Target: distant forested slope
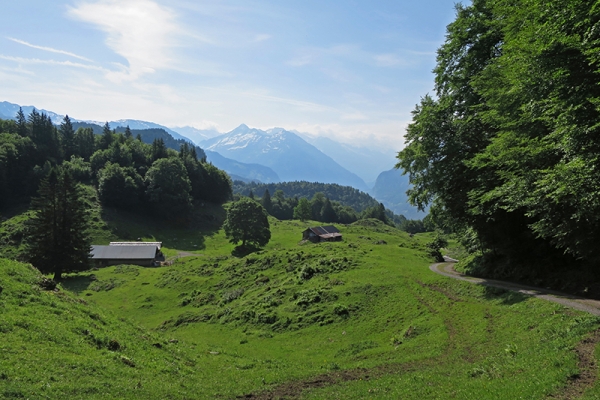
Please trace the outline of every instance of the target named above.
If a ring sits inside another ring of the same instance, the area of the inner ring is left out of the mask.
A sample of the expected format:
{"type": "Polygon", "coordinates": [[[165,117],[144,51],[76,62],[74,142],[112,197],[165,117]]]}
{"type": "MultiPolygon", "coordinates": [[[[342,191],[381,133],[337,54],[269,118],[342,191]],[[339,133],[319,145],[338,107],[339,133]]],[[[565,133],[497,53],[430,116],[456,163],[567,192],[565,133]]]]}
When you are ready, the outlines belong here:
{"type": "MultiPolygon", "coordinates": [[[[166,147],[175,150],[179,150],[182,144],[185,143],[192,145],[184,140],[175,138],[163,129],[155,128],[151,129],[131,129],[130,131],[134,137],[139,134],[143,142],[150,144],[156,139],[162,139],[166,147]]],[[[95,134],[100,135],[103,131],[103,127],[96,124],[84,122],[73,122],[72,124],[75,131],[80,128],[90,128],[95,134]]],[[[207,158],[204,150],[197,146],[195,146],[197,156],[201,159],[207,158]]],[[[117,133],[125,133],[127,127],[120,126],[113,130],[117,133]]]]}
{"type": "Polygon", "coordinates": [[[233,187],[234,194],[241,194],[247,196],[252,192],[256,197],[262,197],[266,189],[272,194],[279,190],[283,191],[284,195],[288,197],[306,198],[310,199],[317,193],[321,193],[332,201],[338,202],[344,205],[352,207],[355,211],[360,212],[368,208],[380,206],[377,200],[366,193],[349,186],[343,186],[336,184],[330,184],[315,182],[300,181],[273,183],[266,184],[252,183],[246,183],[239,181],[235,181],[233,187]]]}

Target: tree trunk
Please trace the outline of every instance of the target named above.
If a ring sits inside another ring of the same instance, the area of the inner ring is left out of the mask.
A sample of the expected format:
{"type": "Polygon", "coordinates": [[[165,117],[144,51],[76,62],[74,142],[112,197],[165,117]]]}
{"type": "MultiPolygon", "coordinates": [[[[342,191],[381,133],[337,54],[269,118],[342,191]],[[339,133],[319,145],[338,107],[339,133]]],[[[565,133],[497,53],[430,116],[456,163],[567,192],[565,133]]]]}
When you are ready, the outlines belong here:
{"type": "Polygon", "coordinates": [[[62,280],[62,270],[60,269],[56,269],[55,271],[53,280],[57,282],[61,280],[62,280]]]}

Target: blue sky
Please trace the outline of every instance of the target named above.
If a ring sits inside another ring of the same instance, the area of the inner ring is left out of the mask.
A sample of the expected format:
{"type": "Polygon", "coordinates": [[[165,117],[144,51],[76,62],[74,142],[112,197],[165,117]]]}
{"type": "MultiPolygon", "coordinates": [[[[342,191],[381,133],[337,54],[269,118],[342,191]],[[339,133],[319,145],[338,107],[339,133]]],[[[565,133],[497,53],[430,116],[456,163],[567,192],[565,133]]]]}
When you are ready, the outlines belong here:
{"type": "Polygon", "coordinates": [[[7,2],[2,5],[3,22],[0,26],[0,100],[47,109],[77,118],[94,120],[141,119],[169,126],[192,126],[203,129],[213,127],[225,133],[242,123],[259,128],[283,127],[315,135],[326,135],[343,142],[397,150],[402,147],[404,131],[412,110],[421,97],[432,90],[436,48],[444,41],[445,27],[455,16],[454,0],[382,1],[278,1],[96,0],[70,1],[24,0],[7,2]]]}

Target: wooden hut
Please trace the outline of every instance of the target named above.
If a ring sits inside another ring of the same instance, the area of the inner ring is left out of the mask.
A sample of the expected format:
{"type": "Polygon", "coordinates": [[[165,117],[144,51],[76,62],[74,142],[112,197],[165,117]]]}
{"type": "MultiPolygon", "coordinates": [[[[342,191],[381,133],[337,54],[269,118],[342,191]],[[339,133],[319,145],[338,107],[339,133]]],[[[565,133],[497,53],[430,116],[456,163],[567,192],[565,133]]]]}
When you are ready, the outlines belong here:
{"type": "Polygon", "coordinates": [[[331,226],[327,226],[311,227],[306,229],[303,233],[303,240],[308,240],[312,242],[337,241],[342,241],[342,235],[338,229],[334,226],[330,225],[331,226]]]}

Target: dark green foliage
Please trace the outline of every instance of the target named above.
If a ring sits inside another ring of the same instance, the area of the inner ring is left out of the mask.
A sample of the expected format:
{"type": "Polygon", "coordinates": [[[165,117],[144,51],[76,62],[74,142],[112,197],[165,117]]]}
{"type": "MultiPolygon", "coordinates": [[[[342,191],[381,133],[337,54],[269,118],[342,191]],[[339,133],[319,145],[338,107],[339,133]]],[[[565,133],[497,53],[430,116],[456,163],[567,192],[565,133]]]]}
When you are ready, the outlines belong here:
{"type": "Polygon", "coordinates": [[[87,183],[91,180],[93,174],[90,163],[85,161],[82,157],[72,155],[69,161],[64,161],[62,166],[69,170],[72,175],[77,181],[87,183]]]}
{"type": "Polygon", "coordinates": [[[16,116],[17,129],[17,133],[21,136],[23,137],[27,136],[28,129],[27,128],[27,122],[24,114],[21,107],[20,107],[18,112],[16,116]]]}
{"type": "Polygon", "coordinates": [[[374,218],[379,220],[385,223],[388,223],[388,219],[386,213],[385,206],[381,203],[377,206],[368,208],[361,213],[361,218],[363,219],[374,218]]]}
{"type": "Polygon", "coordinates": [[[167,148],[162,138],[156,138],[152,143],[151,157],[152,161],[155,161],[162,158],[167,158],[168,156],[167,148]]]}
{"type": "Polygon", "coordinates": [[[205,171],[205,185],[200,195],[201,199],[214,203],[221,204],[227,201],[231,198],[231,190],[232,184],[228,174],[209,163],[203,163],[202,165],[205,171]]]}
{"type": "Polygon", "coordinates": [[[61,168],[53,168],[48,177],[42,180],[39,191],[39,196],[31,203],[36,212],[29,222],[28,249],[28,255],[31,263],[43,273],[53,273],[56,280],[60,279],[63,272],[85,271],[88,267],[88,259],[90,251],[90,240],[86,232],[89,226],[86,206],[82,199],[82,195],[78,186],[68,171],[61,168]]]}
{"type": "Polygon", "coordinates": [[[499,276],[504,274],[529,280],[545,279],[551,270],[567,266],[572,269],[595,265],[600,257],[596,249],[600,234],[600,113],[597,106],[600,95],[598,62],[600,9],[582,0],[545,2],[525,0],[509,3],[497,0],[477,0],[468,6],[458,6],[456,20],[448,26],[447,41],[438,51],[438,64],[436,68],[436,99],[426,96],[416,108],[406,137],[408,146],[399,153],[398,167],[409,173],[413,188],[409,192],[412,203],[421,207],[433,202],[431,212],[444,230],[449,227],[474,242],[486,261],[494,263],[499,276]]]}
{"type": "Polygon", "coordinates": [[[236,244],[242,242],[241,246],[245,247],[248,245],[258,247],[265,246],[269,241],[271,237],[270,227],[266,211],[261,205],[250,199],[244,198],[232,204],[227,213],[227,218],[223,227],[225,232],[231,243],[236,244]]]}
{"type": "Polygon", "coordinates": [[[99,148],[102,149],[108,149],[109,147],[113,142],[114,138],[113,139],[113,134],[108,123],[107,121],[103,127],[102,134],[99,141],[99,148]]]}
{"type": "Polygon", "coordinates": [[[86,160],[89,160],[95,150],[95,136],[93,130],[90,128],[79,128],[75,133],[74,141],[77,154],[82,157],[86,160]]]}
{"type": "Polygon", "coordinates": [[[144,191],[144,183],[142,178],[132,167],[121,167],[120,164],[107,162],[103,169],[98,172],[98,191],[100,199],[105,205],[127,209],[134,209],[140,205],[144,191]]]}
{"type": "Polygon", "coordinates": [[[338,222],[338,218],[330,200],[329,199],[325,199],[325,201],[320,212],[320,218],[319,220],[323,222],[338,222]]]}
{"type": "Polygon", "coordinates": [[[271,214],[273,210],[273,205],[270,194],[268,189],[266,189],[263,195],[261,200],[261,204],[268,213],[271,214]]]}
{"type": "Polygon", "coordinates": [[[126,128],[118,128],[126,134],[118,134],[106,123],[103,127],[87,123],[74,123],[66,116],[57,130],[48,116],[34,109],[27,118],[20,111],[16,117],[16,121],[0,119],[0,210],[28,201],[35,193],[40,180],[47,175],[53,166],[63,165],[77,181],[94,185],[99,189],[102,202],[106,205],[140,212],[157,211],[163,194],[169,199],[161,213],[167,215],[176,215],[183,219],[192,206],[193,199],[202,207],[205,202],[222,204],[231,198],[231,181],[226,173],[207,163],[203,150],[182,140],[175,140],[162,129],[136,131],[126,128]],[[177,172],[175,180],[171,183],[167,177],[161,184],[167,191],[176,190],[170,194],[162,190],[157,190],[156,181],[160,177],[156,168],[152,169],[154,161],[165,159],[173,160],[179,158],[185,168],[184,173],[177,172]],[[145,143],[132,137],[135,132],[142,132],[145,143]],[[148,196],[144,197],[139,194],[145,192],[148,196]]]}
{"type": "Polygon", "coordinates": [[[406,218],[394,214],[368,195],[353,188],[332,184],[301,182],[286,182],[274,184],[266,184],[246,183],[239,181],[234,182],[234,192],[245,195],[255,195],[262,192],[261,203],[271,215],[281,220],[299,219],[303,221],[311,219],[322,222],[351,224],[361,218],[378,218],[385,222],[392,221],[398,225],[406,218]],[[274,197],[269,196],[271,192],[275,193],[274,197]]]}
{"type": "Polygon", "coordinates": [[[32,195],[35,191],[37,179],[33,171],[34,165],[32,164],[36,151],[35,145],[32,140],[28,137],[6,133],[0,133],[0,190],[3,194],[0,197],[0,207],[11,204],[18,200],[23,196],[32,195]]]}
{"type": "Polygon", "coordinates": [[[146,184],[146,197],[149,203],[157,215],[176,216],[181,219],[185,220],[192,206],[191,189],[191,185],[185,167],[179,158],[161,158],[154,162],[148,171],[145,178],[146,184]]]}
{"type": "Polygon", "coordinates": [[[311,212],[310,203],[307,198],[303,198],[299,199],[298,204],[294,209],[294,213],[293,215],[294,219],[298,219],[302,221],[303,221],[307,220],[311,218],[311,212]]]}
{"type": "Polygon", "coordinates": [[[271,193],[281,190],[286,197],[291,198],[307,198],[311,199],[318,193],[322,193],[323,196],[328,198],[333,202],[338,202],[351,207],[358,213],[369,207],[377,206],[378,202],[367,194],[349,186],[343,186],[335,184],[329,184],[314,182],[299,181],[293,182],[284,182],[267,184],[251,183],[245,183],[241,181],[235,181],[233,189],[234,193],[241,194],[247,196],[252,191],[255,196],[262,196],[267,189],[271,193]]]}
{"type": "Polygon", "coordinates": [[[438,233],[432,241],[425,245],[431,250],[430,254],[439,262],[443,262],[444,260],[443,256],[440,249],[447,247],[448,243],[447,239],[438,233]]]}

